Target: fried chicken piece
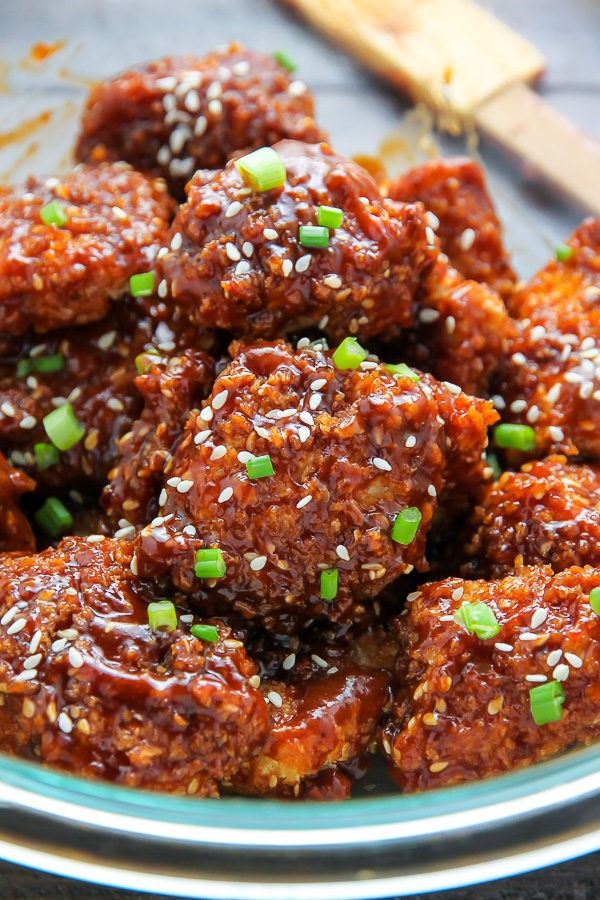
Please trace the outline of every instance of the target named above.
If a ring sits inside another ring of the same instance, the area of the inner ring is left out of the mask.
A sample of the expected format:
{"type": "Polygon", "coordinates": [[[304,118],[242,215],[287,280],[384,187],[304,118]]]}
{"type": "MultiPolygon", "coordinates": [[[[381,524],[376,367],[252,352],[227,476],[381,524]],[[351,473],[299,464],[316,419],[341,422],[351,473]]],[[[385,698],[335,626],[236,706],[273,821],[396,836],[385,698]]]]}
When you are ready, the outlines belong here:
{"type": "Polygon", "coordinates": [[[59,547],[34,557],[3,558],[0,568],[0,689],[5,702],[0,707],[0,743],[2,750],[80,774],[150,789],[216,796],[217,782],[231,776],[241,763],[259,751],[268,733],[268,713],[262,697],[249,683],[257,671],[238,640],[231,642],[229,628],[218,622],[218,642],[196,640],[182,624],[175,630],[153,632],[148,623],[147,601],[156,599],[150,587],[132,575],[129,544],[106,540],[94,543],[69,537],[59,547]]]}
{"type": "MultiPolygon", "coordinates": [[[[600,458],[600,385],[598,364],[600,357],[600,220],[587,218],[576,230],[560,253],[561,259],[554,259],[510,299],[509,312],[520,320],[518,333],[511,342],[502,366],[497,392],[504,400],[503,418],[508,422],[531,425],[536,433],[536,446],[531,455],[542,456],[550,452],[561,452],[571,455],[579,454],[593,458],[600,458]]],[[[511,462],[522,460],[522,454],[511,454],[511,462]]]]}
{"type": "Polygon", "coordinates": [[[93,89],[87,101],[76,151],[77,160],[125,160],[140,170],[164,177],[173,195],[183,201],[185,184],[197,168],[215,169],[222,167],[234,154],[273,144],[286,137],[314,143],[326,137],[314,122],[312,97],[305,84],[294,79],[271,57],[234,43],[225,49],[216,51],[201,59],[191,56],[180,58],[167,57],[129,70],[101,83],[93,89]]]}
{"type": "Polygon", "coordinates": [[[199,416],[191,419],[166,471],[158,518],[136,537],[139,572],[156,577],[169,570],[176,584],[206,611],[235,614],[274,630],[289,631],[311,618],[347,623],[365,621],[371,615],[372,599],[391,581],[414,568],[425,569],[424,541],[439,500],[459,508],[484,479],[482,458],[488,424],[496,419],[490,405],[447,388],[427,376],[394,375],[371,359],[355,370],[336,368],[332,353],[301,343],[297,351],[282,342],[232,346],[233,363],[219,375],[199,416]],[[202,580],[194,575],[197,551],[217,547],[227,567],[223,577],[202,580]],[[414,536],[406,545],[390,537],[397,515],[414,506],[422,515],[414,536]],[[321,597],[321,572],[332,567],[338,570],[337,595],[330,601],[321,597]],[[266,467],[263,478],[249,471],[261,456],[266,467]],[[445,497],[446,480],[455,496],[445,497]]]}
{"type": "Polygon", "coordinates": [[[4,457],[0,452],[0,553],[15,551],[31,551],[35,549],[35,541],[31,526],[27,518],[21,510],[19,502],[22,495],[35,489],[35,482],[23,472],[10,466],[4,457]]]}
{"type": "MultiPolygon", "coordinates": [[[[191,340],[187,333],[175,334],[169,324],[152,316],[144,299],[129,299],[114,305],[108,316],[99,322],[47,335],[41,344],[33,333],[23,339],[18,357],[0,363],[0,447],[8,453],[10,462],[23,468],[34,477],[43,491],[65,492],[73,488],[85,488],[94,493],[105,483],[108,473],[117,460],[119,439],[132,428],[140,413],[143,401],[135,382],[138,372],[135,360],[148,346],[167,354],[191,340]],[[34,445],[50,442],[42,423],[44,417],[66,402],[70,403],[76,418],[85,428],[85,435],[70,449],[61,453],[57,463],[42,469],[37,466],[34,445]],[[19,376],[19,363],[28,370],[19,376]],[[45,370],[50,365],[63,368],[45,370]]],[[[209,346],[212,338],[194,330],[194,342],[209,346]]]]}
{"type": "Polygon", "coordinates": [[[451,263],[466,279],[486,284],[504,298],[510,297],[517,278],[509,263],[509,256],[503,245],[501,225],[488,192],[482,167],[475,161],[466,157],[434,158],[404,173],[389,186],[388,193],[392,199],[410,203],[421,202],[432,215],[430,222],[436,231],[442,250],[448,257],[451,263]]]}
{"type": "Polygon", "coordinates": [[[400,344],[402,358],[411,364],[432,373],[436,378],[457,384],[464,392],[479,396],[487,396],[490,382],[500,363],[514,329],[502,299],[487,284],[465,279],[449,265],[445,254],[440,254],[434,268],[424,279],[415,299],[415,328],[401,333],[400,344]]]}
{"type": "Polygon", "coordinates": [[[128,290],[130,275],[151,270],[158,250],[165,238],[174,206],[162,181],[150,181],[124,164],[79,167],[65,176],[45,179],[31,176],[26,183],[0,194],[0,336],[24,334],[31,326],[41,332],[98,320],[108,312],[111,298],[118,298],[128,290]],[[66,217],[64,224],[44,224],[41,213],[52,202],[59,202],[66,217]]]}
{"type": "Polygon", "coordinates": [[[201,403],[209,394],[215,375],[215,361],[203,351],[187,350],[178,356],[152,363],[152,354],[146,357],[150,370],[136,378],[135,383],[144,399],[144,410],[131,429],[119,441],[119,460],[109,474],[109,482],[104,491],[102,502],[111,515],[119,515],[134,524],[146,523],[157,516],[159,494],[162,486],[165,464],[170,460],[172,450],[181,437],[189,417],[199,414],[201,403]]]}
{"type": "Polygon", "coordinates": [[[229,329],[245,339],[272,338],[318,323],[328,336],[337,341],[351,334],[365,338],[377,335],[388,340],[413,323],[412,299],[423,272],[433,261],[436,248],[427,244],[423,210],[420,206],[396,204],[382,199],[376,182],[359,165],[334,153],[326,144],[314,145],[284,140],[273,147],[286,165],[287,179],[282,187],[262,192],[248,189],[233,161],[217,172],[198,171],[188,186],[188,202],[181,206],[170,231],[170,251],[159,260],[157,276],[178,306],[203,326],[229,329]],[[343,209],[342,226],[330,231],[327,247],[310,248],[300,244],[300,226],[317,225],[319,209],[323,204],[343,209]]]}
{"type": "Polygon", "coordinates": [[[468,560],[463,573],[472,577],[501,578],[524,566],[549,565],[556,573],[573,566],[600,566],[600,469],[585,465],[568,465],[565,456],[557,456],[525,464],[519,472],[504,472],[497,482],[487,487],[469,525],[470,538],[464,550],[468,560]]]}
{"type": "Polygon", "coordinates": [[[587,744],[597,739],[600,732],[600,620],[589,603],[589,592],[600,584],[600,569],[574,567],[554,576],[549,567],[524,569],[519,574],[496,582],[448,580],[424,586],[411,604],[408,615],[399,619],[401,645],[398,654],[398,680],[402,686],[396,698],[392,718],[382,733],[381,745],[388,758],[390,772],[403,790],[417,790],[461,783],[520,768],[551,757],[577,743],[587,744]],[[565,696],[561,720],[537,726],[531,712],[530,690],[554,680],[563,683],[565,696]],[[482,640],[452,618],[464,602],[481,602],[494,611],[500,630],[494,637],[482,640]]]}

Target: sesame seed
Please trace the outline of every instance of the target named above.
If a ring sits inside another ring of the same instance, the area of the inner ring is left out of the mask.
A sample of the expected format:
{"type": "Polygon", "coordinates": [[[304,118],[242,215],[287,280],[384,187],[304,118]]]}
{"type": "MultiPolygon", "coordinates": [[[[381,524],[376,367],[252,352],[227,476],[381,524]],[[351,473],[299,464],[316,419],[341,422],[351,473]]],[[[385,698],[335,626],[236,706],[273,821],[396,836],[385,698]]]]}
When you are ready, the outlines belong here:
{"type": "Polygon", "coordinates": [[[231,202],[225,213],[225,217],[229,218],[234,216],[242,210],[242,205],[239,201],[235,200],[235,201],[231,202]]]}
{"type": "Polygon", "coordinates": [[[208,107],[208,111],[215,116],[219,116],[222,112],[222,105],[221,101],[217,99],[214,99],[209,102],[208,107]]]}
{"type": "Polygon", "coordinates": [[[217,410],[223,407],[227,400],[229,392],[226,388],[215,395],[211,402],[211,405],[213,409],[217,410]]]}
{"type": "Polygon", "coordinates": [[[168,165],[171,159],[171,152],[169,147],[165,145],[160,148],[157,153],[157,162],[162,166],[168,165]]]}
{"type": "Polygon", "coordinates": [[[242,259],[237,265],[235,269],[235,275],[239,276],[248,274],[251,268],[250,264],[246,261],[242,259]]]}
{"type": "Polygon", "coordinates": [[[472,247],[476,237],[475,231],[471,228],[466,228],[462,233],[459,239],[459,243],[462,250],[467,251],[472,247]]]}
{"type": "Polygon", "coordinates": [[[263,569],[266,564],[267,560],[267,556],[259,556],[255,558],[250,562],[250,568],[254,571],[259,571],[263,569]]]}
{"type": "Polygon", "coordinates": [[[0,410],[5,416],[10,417],[14,417],[16,412],[15,408],[8,402],[5,402],[0,405],[0,410]]]}
{"type": "Polygon", "coordinates": [[[206,90],[206,96],[208,100],[216,99],[222,95],[222,86],[220,82],[215,81],[210,84],[206,90]]]}
{"type": "Polygon", "coordinates": [[[561,663],[554,668],[553,675],[554,680],[559,682],[566,681],[569,675],[570,671],[569,667],[563,663],[561,663]]]}
{"type": "Polygon", "coordinates": [[[373,465],[379,469],[385,471],[391,471],[392,467],[387,461],[380,458],[373,458],[372,461],[373,465]]]}
{"type": "Polygon", "coordinates": [[[282,263],[282,272],[284,277],[288,277],[291,273],[293,269],[293,264],[291,260],[285,259],[282,263]]]}
{"type": "Polygon", "coordinates": [[[548,403],[552,406],[556,403],[560,395],[561,389],[561,384],[557,382],[548,392],[546,398],[548,403]]]}
{"type": "Polygon", "coordinates": [[[227,451],[225,445],[217,445],[213,450],[210,456],[210,460],[218,460],[225,456],[227,451]]]}
{"type": "Polygon", "coordinates": [[[449,334],[454,333],[456,325],[456,321],[453,315],[446,318],[446,329],[449,334]]]}
{"type": "Polygon", "coordinates": [[[57,722],[59,727],[62,732],[66,734],[70,734],[73,729],[73,724],[71,719],[65,712],[61,712],[58,718],[57,722]]]}
{"type": "Polygon", "coordinates": [[[91,535],[86,538],[86,541],[90,544],[100,543],[101,542],[105,540],[105,539],[104,535],[99,534],[101,535],[91,535]]]}
{"type": "Polygon", "coordinates": [[[533,614],[531,621],[531,628],[534,629],[538,627],[543,624],[546,620],[549,612],[545,609],[537,609],[533,614]]]}
{"type": "Polygon", "coordinates": [[[272,240],[278,238],[278,233],[275,229],[267,227],[263,229],[263,233],[264,237],[268,240],[272,240]]]}
{"type": "Polygon", "coordinates": [[[66,647],[68,642],[66,638],[60,638],[52,643],[51,648],[53,652],[58,653],[62,651],[66,647]]]}
{"type": "Polygon", "coordinates": [[[260,676],[258,675],[254,675],[249,678],[249,682],[250,686],[254,688],[258,688],[260,685],[260,676]]]}
{"type": "Polygon", "coordinates": [[[225,251],[228,258],[232,261],[236,262],[240,260],[241,256],[239,249],[235,245],[234,243],[229,242],[225,244],[225,251]]]}
{"type": "Polygon", "coordinates": [[[498,642],[494,644],[494,645],[497,650],[504,652],[510,652],[514,649],[512,645],[506,643],[500,642],[498,642]]]}
{"type": "Polygon", "coordinates": [[[539,420],[540,414],[540,410],[536,405],[532,405],[528,411],[526,415],[526,420],[532,424],[539,420]]]}
{"type": "Polygon", "coordinates": [[[163,488],[159,496],[159,506],[163,506],[166,504],[168,497],[166,490],[163,488]]]}
{"type": "Polygon", "coordinates": [[[194,526],[190,524],[186,525],[183,529],[183,533],[184,533],[191,536],[195,536],[196,534],[196,530],[194,526]]]}
{"type": "Polygon", "coordinates": [[[207,126],[207,121],[206,117],[202,115],[198,117],[195,123],[194,128],[194,136],[202,136],[206,132],[207,126]]]}
{"type": "Polygon", "coordinates": [[[182,234],[178,231],[173,237],[170,244],[171,249],[176,251],[181,248],[182,244],[182,234]]]}
{"type": "Polygon", "coordinates": [[[72,646],[69,650],[68,655],[69,665],[70,663],[71,667],[77,669],[82,667],[84,663],[84,660],[82,655],[77,648],[72,646]]]}
{"type": "Polygon", "coordinates": [[[583,664],[582,659],[578,656],[574,654],[569,652],[565,652],[565,659],[575,668],[580,668],[583,664]]]}
{"type": "Polygon", "coordinates": [[[248,451],[244,450],[237,453],[237,458],[239,462],[245,465],[248,461],[254,458],[254,454],[248,451]]]}
{"type": "Polygon", "coordinates": [[[268,430],[264,428],[259,426],[255,426],[255,431],[258,435],[264,439],[269,439],[269,434],[268,430]]]}
{"type": "Polygon", "coordinates": [[[547,676],[541,674],[537,675],[536,673],[531,675],[527,675],[525,679],[526,681],[531,682],[541,683],[547,681],[547,676]]]}
{"type": "Polygon", "coordinates": [[[333,274],[328,274],[330,275],[325,276],[323,280],[326,285],[334,289],[341,288],[342,284],[341,278],[337,275],[333,274]]]}
{"type": "Polygon", "coordinates": [[[272,704],[278,708],[281,708],[283,704],[283,701],[279,693],[274,691],[270,691],[267,696],[269,700],[272,704]]]}
{"type": "Polygon", "coordinates": [[[42,637],[42,633],[41,630],[37,630],[34,635],[30,643],[29,648],[29,652],[32,654],[36,652],[42,637]]]}
{"type": "Polygon", "coordinates": [[[309,388],[314,391],[320,391],[327,384],[327,380],[324,378],[318,379],[312,382],[309,388]]]}
{"type": "Polygon", "coordinates": [[[118,411],[120,412],[124,410],[124,406],[122,401],[114,397],[110,397],[107,402],[107,407],[114,411],[118,411]]]}
{"type": "Polygon", "coordinates": [[[556,665],[559,661],[562,655],[562,649],[557,649],[550,652],[547,657],[547,664],[552,667],[556,665]]]}
{"type": "Polygon", "coordinates": [[[109,349],[113,344],[116,338],[116,331],[111,331],[106,333],[99,338],[97,342],[99,348],[103,350],[109,349]]]}
{"type": "Polygon", "coordinates": [[[510,410],[515,413],[519,413],[523,411],[527,408],[527,402],[522,399],[517,399],[510,404],[510,410]]]}
{"type": "Polygon", "coordinates": [[[524,641],[533,641],[538,640],[539,636],[530,632],[525,632],[519,635],[518,639],[524,641]]]}
{"type": "Polygon", "coordinates": [[[182,480],[177,486],[176,491],[182,494],[189,492],[192,487],[194,483],[192,480],[182,480]]]}
{"type": "Polygon", "coordinates": [[[407,602],[413,602],[422,596],[422,592],[418,591],[416,591],[411,593],[406,597],[407,602]]]}
{"type": "Polygon", "coordinates": [[[434,485],[430,484],[427,489],[428,495],[432,497],[436,497],[437,495],[437,491],[434,485]]]}
{"type": "Polygon", "coordinates": [[[298,436],[301,442],[304,443],[309,440],[311,433],[309,427],[304,425],[298,426],[298,436]]]}
{"type": "Polygon", "coordinates": [[[291,669],[295,665],[296,657],[294,653],[290,653],[285,659],[282,664],[282,668],[287,671],[291,669]]]}
{"type": "Polygon", "coordinates": [[[511,359],[514,365],[520,366],[526,364],[526,358],[523,353],[519,352],[512,355],[511,359]]]}
{"type": "Polygon", "coordinates": [[[336,553],[338,557],[346,561],[350,561],[349,553],[347,549],[344,545],[339,544],[336,548],[336,553]]]}
{"type": "Polygon", "coordinates": [[[175,348],[175,343],[172,341],[161,341],[157,346],[161,351],[168,352],[175,348]]]}
{"type": "Polygon", "coordinates": [[[300,509],[307,505],[313,499],[312,495],[308,495],[300,500],[296,505],[296,508],[300,509]]]}
{"type": "Polygon", "coordinates": [[[328,667],[328,663],[319,656],[317,654],[313,654],[312,653],[311,658],[318,666],[322,668],[326,668],[328,667]]]}
{"type": "Polygon", "coordinates": [[[169,143],[171,150],[174,154],[179,154],[183,149],[186,143],[191,136],[191,130],[185,125],[181,125],[173,130],[169,138],[169,143]]]}
{"type": "Polygon", "coordinates": [[[13,681],[20,682],[32,680],[37,677],[37,669],[25,669],[20,673],[14,677],[13,681]]]}
{"type": "Polygon", "coordinates": [[[432,323],[438,319],[439,319],[440,315],[439,311],[429,308],[424,308],[419,313],[419,320],[425,324],[432,323]]]}
{"type": "Polygon", "coordinates": [[[233,488],[229,486],[224,489],[220,494],[217,501],[219,503],[227,502],[233,495],[233,488]]]}
{"type": "Polygon", "coordinates": [[[13,635],[18,633],[23,630],[27,623],[25,618],[19,618],[8,627],[7,631],[7,635],[13,635]]]}
{"type": "Polygon", "coordinates": [[[135,576],[139,575],[138,574],[138,564],[136,555],[134,554],[131,560],[130,565],[130,569],[132,573],[135,576]]]}
{"type": "Polygon", "coordinates": [[[0,625],[4,626],[9,624],[14,618],[18,611],[17,606],[13,606],[5,613],[0,621],[0,625]]]}
{"type": "Polygon", "coordinates": [[[25,669],[32,669],[36,668],[39,663],[42,659],[42,654],[38,653],[31,656],[26,659],[23,664],[25,669]]]}
{"type": "Polygon", "coordinates": [[[491,715],[495,715],[502,709],[503,703],[503,697],[501,696],[495,698],[488,703],[487,711],[491,715]]]}
{"type": "Polygon", "coordinates": [[[449,764],[448,762],[444,762],[440,761],[441,762],[437,762],[430,764],[429,768],[432,773],[438,773],[444,770],[449,764]]]}
{"type": "Polygon", "coordinates": [[[314,419],[312,415],[307,411],[302,411],[298,414],[301,421],[310,426],[314,426],[314,419]]]}
{"type": "Polygon", "coordinates": [[[182,479],[178,476],[173,476],[167,480],[167,485],[173,487],[177,487],[181,480],[182,479]]]}
{"type": "Polygon", "coordinates": [[[310,264],[312,258],[310,254],[305,254],[298,259],[295,264],[295,270],[299,273],[306,271],[310,264]]]}
{"type": "Polygon", "coordinates": [[[194,443],[198,445],[202,443],[209,437],[211,433],[210,429],[206,429],[197,433],[194,439],[194,443]]]}
{"type": "Polygon", "coordinates": [[[207,422],[212,420],[214,414],[212,409],[209,405],[201,410],[199,416],[201,420],[207,422]]]}
{"type": "Polygon", "coordinates": [[[254,246],[251,242],[245,241],[242,246],[242,250],[245,256],[250,257],[252,256],[254,250],[254,246]]]}
{"type": "Polygon", "coordinates": [[[439,227],[440,223],[439,218],[435,214],[430,211],[427,211],[425,217],[427,223],[432,230],[436,231],[439,227]]]}
{"type": "Polygon", "coordinates": [[[464,587],[460,586],[454,590],[451,595],[453,600],[458,601],[462,599],[464,592],[464,587]]]}
{"type": "Polygon", "coordinates": [[[79,632],[74,628],[69,628],[65,629],[57,631],[59,637],[63,637],[69,640],[75,640],[79,636],[79,632]]]}
{"type": "Polygon", "coordinates": [[[405,447],[410,448],[412,448],[416,446],[417,441],[416,437],[414,435],[410,435],[406,438],[405,443],[405,447]]]}
{"type": "Polygon", "coordinates": [[[309,406],[311,410],[315,410],[319,407],[322,398],[320,394],[316,393],[310,397],[309,402],[309,406]]]}
{"type": "Polygon", "coordinates": [[[307,85],[302,81],[298,80],[293,80],[288,87],[288,92],[291,96],[296,97],[301,96],[306,93],[307,89],[307,85]]]}
{"type": "Polygon", "coordinates": [[[167,280],[163,279],[159,283],[157,292],[159,297],[163,298],[167,296],[168,288],[167,280]]]}
{"type": "Polygon", "coordinates": [[[450,614],[447,615],[439,616],[439,620],[448,622],[450,621],[454,621],[454,615],[450,614]]]}
{"type": "Polygon", "coordinates": [[[435,245],[435,234],[432,228],[428,224],[425,229],[425,234],[428,245],[433,246],[435,245]]]}
{"type": "Polygon", "coordinates": [[[187,93],[185,97],[184,104],[186,108],[189,112],[193,113],[198,111],[201,105],[200,100],[198,93],[194,88],[187,93]]]}
{"type": "Polygon", "coordinates": [[[248,74],[250,70],[250,64],[247,60],[242,60],[237,62],[232,66],[232,70],[235,74],[244,76],[248,74]]]}
{"type": "Polygon", "coordinates": [[[548,430],[551,438],[555,441],[560,441],[564,440],[564,432],[560,427],[556,426],[550,426],[548,430]]]}
{"type": "Polygon", "coordinates": [[[177,85],[177,81],[175,77],[171,76],[166,76],[157,80],[155,83],[156,86],[159,90],[167,92],[172,92],[177,85]]]}

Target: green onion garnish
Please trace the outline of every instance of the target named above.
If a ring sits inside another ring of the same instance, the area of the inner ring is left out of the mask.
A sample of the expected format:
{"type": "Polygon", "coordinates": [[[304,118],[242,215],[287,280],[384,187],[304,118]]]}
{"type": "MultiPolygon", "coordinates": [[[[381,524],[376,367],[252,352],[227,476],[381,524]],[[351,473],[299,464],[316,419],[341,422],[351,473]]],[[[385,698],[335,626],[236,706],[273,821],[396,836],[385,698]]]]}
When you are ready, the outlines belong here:
{"type": "Polygon", "coordinates": [[[263,147],[235,161],[235,165],[246,184],[260,191],[265,191],[280,187],[284,184],[286,177],[286,170],[283,161],[276,151],[269,147],[263,147]]]}
{"type": "Polygon", "coordinates": [[[51,225],[53,224],[59,227],[65,225],[68,219],[64,206],[58,200],[53,200],[40,210],[40,217],[46,225],[51,225]]]}
{"type": "Polygon", "coordinates": [[[590,604],[595,613],[600,616],[600,586],[592,589],[590,593],[590,604]]]}
{"type": "Polygon", "coordinates": [[[34,452],[36,459],[38,469],[43,470],[55,465],[59,460],[59,452],[54,445],[46,443],[38,443],[34,445],[34,452]]]}
{"type": "Polygon", "coordinates": [[[334,352],[332,357],[335,367],[340,370],[357,369],[367,356],[366,351],[361,347],[356,338],[352,337],[347,337],[334,352]]]}
{"type": "Polygon", "coordinates": [[[35,358],[32,362],[34,370],[40,373],[62,371],[65,367],[65,360],[62,353],[59,352],[54,354],[35,358]]]}
{"type": "Polygon", "coordinates": [[[327,601],[331,601],[336,597],[338,588],[338,570],[334,568],[330,568],[321,572],[320,591],[321,598],[327,601]]]}
{"type": "Polygon", "coordinates": [[[486,459],[487,465],[492,469],[493,475],[494,480],[498,480],[502,474],[502,470],[500,466],[497,458],[495,454],[491,453],[486,453],[486,459]]]}
{"type": "Polygon", "coordinates": [[[154,272],[148,272],[146,273],[141,273],[130,276],[129,282],[130,286],[130,291],[133,297],[137,297],[152,296],[154,289],[154,272]]]}
{"type": "Polygon", "coordinates": [[[226,564],[221,550],[217,548],[202,549],[197,551],[196,558],[195,572],[197,577],[202,578],[218,578],[224,576],[226,571],[226,564]]]}
{"type": "Polygon", "coordinates": [[[249,459],[246,463],[248,477],[252,479],[260,478],[274,475],[274,469],[270,458],[267,454],[262,456],[249,459]]]}
{"type": "Polygon", "coordinates": [[[454,614],[454,620],[458,623],[463,625],[469,632],[473,633],[482,640],[490,639],[499,633],[499,624],[493,610],[483,602],[469,602],[465,601],[454,614]]]}
{"type": "Polygon", "coordinates": [[[137,370],[139,374],[145,374],[151,370],[152,366],[162,359],[157,350],[149,349],[150,350],[144,351],[136,356],[135,363],[137,370]]]}
{"type": "Polygon", "coordinates": [[[329,239],[329,228],[322,226],[306,225],[308,226],[300,226],[299,231],[299,244],[305,247],[315,247],[322,248],[327,247],[329,239]]]}
{"type": "Polygon", "coordinates": [[[388,364],[384,366],[384,369],[390,372],[391,374],[404,377],[408,377],[417,383],[421,377],[410,368],[410,367],[403,363],[400,364],[388,364]]]}
{"type": "Polygon", "coordinates": [[[412,507],[403,510],[397,517],[394,524],[391,537],[395,541],[401,544],[406,545],[410,544],[414,539],[422,518],[422,515],[418,508],[412,507]]]}
{"type": "Polygon", "coordinates": [[[52,537],[57,537],[67,532],[73,524],[73,519],[70,513],[60,500],[56,498],[50,497],[45,502],[41,508],[37,510],[34,516],[36,522],[41,529],[47,534],[52,537]]]}
{"type": "Polygon", "coordinates": [[[343,215],[342,209],[325,205],[319,206],[317,220],[319,226],[323,226],[329,229],[335,229],[341,226],[343,215]]]}
{"type": "Polygon", "coordinates": [[[286,51],[278,50],[272,53],[272,55],[275,61],[281,66],[286,69],[289,73],[293,73],[297,67],[296,63],[295,63],[286,51]]]}
{"type": "Polygon", "coordinates": [[[551,722],[558,721],[562,718],[562,704],[565,699],[565,693],[561,683],[554,681],[546,683],[530,689],[530,701],[531,713],[536,725],[543,725],[551,722]]]}
{"type": "Polygon", "coordinates": [[[191,627],[191,632],[193,636],[200,640],[208,641],[213,643],[218,641],[219,636],[217,628],[215,626],[203,624],[196,624],[191,627]]]}
{"type": "Polygon", "coordinates": [[[501,424],[496,427],[494,434],[494,438],[496,443],[499,447],[517,449],[523,451],[530,451],[534,449],[536,444],[535,432],[531,426],[516,424],[501,424]]]}
{"type": "Polygon", "coordinates": [[[82,438],[85,433],[85,427],[79,423],[76,417],[71,404],[67,403],[54,410],[43,418],[43,425],[50,440],[58,450],[65,451],[69,449],[73,446],[82,438]]]}
{"type": "Polygon", "coordinates": [[[23,377],[27,376],[33,372],[34,368],[34,361],[30,359],[26,360],[22,360],[17,363],[16,374],[17,377],[23,377]]]}
{"type": "Polygon", "coordinates": [[[555,249],[555,253],[557,261],[568,261],[572,256],[574,251],[572,247],[568,245],[564,244],[559,244],[555,249]]]}
{"type": "Polygon", "coordinates": [[[174,605],[171,601],[163,600],[164,601],[153,602],[148,605],[148,621],[153,631],[157,631],[161,628],[165,628],[169,631],[176,630],[178,622],[176,610],[174,605]]]}

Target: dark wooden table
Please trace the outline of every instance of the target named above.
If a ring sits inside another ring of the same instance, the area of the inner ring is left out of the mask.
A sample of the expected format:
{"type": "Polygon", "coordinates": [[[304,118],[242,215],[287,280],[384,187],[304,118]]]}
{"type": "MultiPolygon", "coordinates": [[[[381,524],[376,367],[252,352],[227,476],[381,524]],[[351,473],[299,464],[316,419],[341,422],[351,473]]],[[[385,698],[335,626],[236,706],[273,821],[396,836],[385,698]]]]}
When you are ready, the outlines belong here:
{"type": "MultiPolygon", "coordinates": [[[[377,152],[379,144],[401,121],[407,107],[394,92],[306,29],[304,25],[270,0],[57,0],[0,0],[0,59],[19,73],[12,96],[0,96],[0,129],[15,127],[11,120],[34,108],[81,101],[82,91],[76,79],[46,78],[41,87],[31,86],[31,78],[20,64],[33,42],[68,39],[69,71],[90,78],[99,78],[135,61],[172,53],[190,52],[198,54],[234,38],[266,52],[285,47],[299,63],[299,75],[307,79],[317,98],[318,120],[330,131],[334,145],[348,155],[377,152]]],[[[536,44],[548,56],[549,70],[541,89],[549,101],[600,140],[600,3],[592,0],[480,0],[536,44]]],[[[524,276],[542,261],[549,245],[563,239],[579,214],[562,206],[548,193],[532,192],[516,170],[506,169],[488,147],[480,149],[489,171],[518,267],[524,276]]],[[[549,869],[485,886],[433,895],[422,895],[420,900],[600,900],[600,853],[549,869]]],[[[43,874],[0,862],[0,900],[144,900],[150,896],[95,886],[43,874]]],[[[43,166],[47,172],[59,161],[44,157],[43,166]]],[[[61,127],[61,139],[68,145],[71,136],[61,127]]],[[[13,167],[12,176],[23,174],[13,167]]],[[[442,141],[442,150],[452,145],[442,141]]],[[[74,117],[67,128],[74,128],[74,117]]]]}

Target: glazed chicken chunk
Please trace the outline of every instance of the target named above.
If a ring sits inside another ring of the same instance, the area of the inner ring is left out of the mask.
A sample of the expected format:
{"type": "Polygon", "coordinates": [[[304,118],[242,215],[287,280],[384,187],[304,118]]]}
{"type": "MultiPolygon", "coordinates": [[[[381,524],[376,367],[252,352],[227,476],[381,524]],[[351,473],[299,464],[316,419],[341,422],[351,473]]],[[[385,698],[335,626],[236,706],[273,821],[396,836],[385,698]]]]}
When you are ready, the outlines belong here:
{"type": "Polygon", "coordinates": [[[549,565],[555,573],[573,566],[600,566],[600,470],[594,466],[569,464],[563,455],[524,464],[519,472],[504,472],[498,481],[486,488],[469,524],[470,538],[464,550],[468,560],[463,571],[474,577],[500,578],[523,566],[549,565]]]}
{"type": "Polygon", "coordinates": [[[60,178],[29,178],[25,184],[0,193],[0,339],[23,334],[31,327],[42,332],[97,320],[109,311],[111,299],[120,298],[128,289],[130,276],[151,270],[157,253],[166,235],[173,207],[163,182],[149,180],[122,162],[114,165],[82,166],[60,178]]]}
{"type": "Polygon", "coordinates": [[[282,342],[232,346],[233,361],[216,380],[211,395],[197,417],[191,418],[165,472],[159,515],[135,540],[139,572],[157,577],[169,570],[176,584],[206,610],[235,613],[266,626],[285,630],[313,618],[344,622],[362,621],[368,616],[373,597],[402,573],[425,568],[424,541],[439,500],[446,503],[445,488],[460,497],[447,499],[450,506],[461,503],[482,484],[487,425],[496,419],[491,406],[415,373],[393,373],[375,361],[365,359],[358,368],[344,368],[344,345],[333,354],[303,340],[297,351],[282,342]],[[202,566],[211,557],[214,565],[202,566]]]}
{"type": "Polygon", "coordinates": [[[0,553],[15,551],[31,551],[35,549],[35,542],[31,526],[27,518],[20,508],[20,499],[23,494],[34,490],[36,483],[23,472],[10,466],[4,457],[0,452],[0,553]]]}
{"type": "Polygon", "coordinates": [[[260,693],[251,686],[257,670],[227,626],[217,622],[218,641],[196,639],[182,620],[176,629],[153,631],[148,622],[147,602],[154,599],[152,586],[142,584],[131,572],[131,552],[128,545],[94,536],[96,540],[69,538],[58,547],[34,557],[3,558],[0,567],[0,728],[0,749],[27,758],[34,758],[72,772],[145,788],[202,795],[217,795],[217,782],[231,776],[241,763],[257,753],[268,735],[268,713],[260,693]]]}
{"type": "Polygon", "coordinates": [[[131,69],[101,83],[89,94],[75,155],[80,161],[125,160],[136,168],[156,176],[163,176],[174,196],[184,200],[184,186],[198,168],[220,169],[234,154],[273,144],[286,137],[313,143],[323,139],[325,134],[314,123],[312,97],[304,82],[290,77],[285,69],[269,56],[232,44],[223,50],[218,50],[201,59],[191,56],[180,58],[168,57],[131,69]]]}
{"type": "Polygon", "coordinates": [[[383,728],[381,744],[389,763],[389,771],[403,790],[417,790],[461,783],[523,767],[551,757],[577,743],[589,744],[600,736],[600,619],[590,602],[590,593],[600,585],[600,569],[574,567],[554,576],[548,567],[524,569],[519,574],[496,582],[465,581],[455,578],[425,586],[410,599],[408,616],[398,619],[401,642],[397,660],[399,685],[391,721],[383,728]],[[456,615],[465,603],[470,613],[456,615]],[[479,631],[468,630],[465,620],[479,631]]]}
{"type": "Polygon", "coordinates": [[[365,338],[378,335],[388,340],[413,323],[412,298],[424,270],[432,264],[436,248],[427,244],[423,210],[421,206],[396,204],[381,198],[377,184],[360,166],[334,153],[326,144],[315,145],[285,140],[273,146],[285,169],[284,185],[263,191],[248,188],[234,162],[215,172],[198,171],[188,186],[188,200],[179,210],[169,235],[169,251],[158,260],[158,295],[171,295],[173,302],[204,326],[229,329],[245,339],[271,338],[316,324],[336,342],[350,334],[365,338]],[[331,229],[318,225],[321,206],[343,211],[340,226],[331,229]],[[324,229],[325,246],[309,246],[311,228],[324,229]]]}

